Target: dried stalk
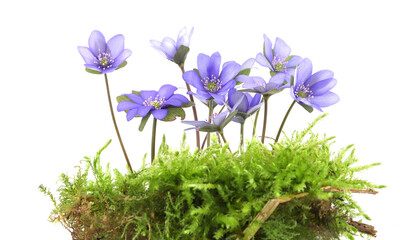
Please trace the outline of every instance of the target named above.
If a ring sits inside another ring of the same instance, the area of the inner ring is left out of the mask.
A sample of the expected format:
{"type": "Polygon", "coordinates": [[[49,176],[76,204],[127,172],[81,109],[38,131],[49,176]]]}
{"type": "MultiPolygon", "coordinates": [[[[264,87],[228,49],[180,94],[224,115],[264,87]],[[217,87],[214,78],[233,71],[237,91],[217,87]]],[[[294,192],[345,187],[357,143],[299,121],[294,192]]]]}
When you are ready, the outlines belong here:
{"type": "MultiPolygon", "coordinates": [[[[281,203],[285,203],[295,199],[301,198],[305,196],[309,195],[309,193],[305,192],[304,193],[296,194],[274,199],[270,199],[263,208],[257,215],[246,229],[244,230],[242,238],[238,238],[235,240],[249,240],[254,237],[256,233],[261,227],[264,222],[268,219],[278,206],[281,203]]],[[[378,192],[374,190],[370,189],[349,189],[345,190],[329,186],[321,188],[324,192],[342,192],[349,191],[353,193],[377,194],[378,192]]],[[[360,227],[358,228],[353,225],[355,223],[360,224],[351,220],[352,224],[349,221],[349,224],[357,228],[361,232],[363,232],[359,229],[365,229],[360,227]]],[[[364,233],[368,234],[370,233],[365,232],[364,233]]],[[[375,232],[374,228],[371,226],[375,232]]],[[[373,233],[371,230],[369,232],[373,233]]],[[[375,236],[371,234],[369,235],[375,236]]]]}

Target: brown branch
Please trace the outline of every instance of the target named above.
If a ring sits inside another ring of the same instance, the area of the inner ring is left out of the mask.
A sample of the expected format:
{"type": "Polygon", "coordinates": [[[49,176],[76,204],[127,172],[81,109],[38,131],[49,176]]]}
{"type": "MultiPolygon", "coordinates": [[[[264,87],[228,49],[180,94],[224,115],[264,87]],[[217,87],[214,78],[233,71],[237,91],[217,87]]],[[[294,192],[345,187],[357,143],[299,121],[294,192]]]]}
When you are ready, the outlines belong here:
{"type": "MultiPolygon", "coordinates": [[[[238,238],[235,240],[249,240],[254,237],[256,233],[261,227],[264,222],[268,219],[278,206],[281,203],[285,203],[295,199],[301,198],[310,194],[307,192],[285,196],[280,198],[270,199],[263,208],[257,215],[246,229],[244,230],[242,238],[238,238]]],[[[324,192],[342,192],[349,191],[353,193],[358,193],[377,194],[378,192],[371,189],[349,189],[345,190],[329,186],[321,188],[324,192]]],[[[358,230],[361,232],[363,231],[358,230]]]]}
{"type": "Polygon", "coordinates": [[[374,237],[376,237],[376,235],[377,231],[374,228],[374,226],[358,222],[351,220],[347,223],[350,225],[356,228],[359,232],[370,235],[374,237]]]}

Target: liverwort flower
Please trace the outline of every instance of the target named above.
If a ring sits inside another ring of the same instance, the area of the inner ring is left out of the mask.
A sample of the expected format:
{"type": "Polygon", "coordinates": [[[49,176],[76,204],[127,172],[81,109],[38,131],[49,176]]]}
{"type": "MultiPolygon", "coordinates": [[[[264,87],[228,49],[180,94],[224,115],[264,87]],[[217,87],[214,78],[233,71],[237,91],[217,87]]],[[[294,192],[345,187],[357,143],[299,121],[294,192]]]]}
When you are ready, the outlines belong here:
{"type": "Polygon", "coordinates": [[[243,75],[237,76],[236,81],[243,82],[243,83],[242,87],[246,89],[244,90],[239,90],[242,91],[249,92],[258,93],[264,96],[270,96],[283,90],[285,87],[284,82],[285,84],[285,76],[281,74],[277,74],[270,78],[270,79],[268,83],[266,83],[266,82],[263,78],[255,76],[249,76],[243,75]]]}
{"type": "Polygon", "coordinates": [[[221,55],[217,52],[209,56],[202,53],[198,55],[197,64],[197,70],[191,70],[184,73],[183,78],[186,82],[196,88],[196,93],[189,92],[189,94],[195,95],[202,100],[213,99],[218,105],[223,105],[225,101],[225,96],[228,91],[235,86],[236,83],[234,79],[241,70],[241,66],[235,62],[229,62],[223,66],[222,71],[220,71],[221,59],[221,55]]]}
{"type": "Polygon", "coordinates": [[[132,54],[131,50],[124,48],[124,36],[120,34],[116,35],[110,39],[106,42],[105,38],[100,31],[95,30],[91,34],[89,38],[88,43],[89,47],[78,46],[78,50],[85,62],[86,69],[93,70],[89,72],[102,74],[112,72],[120,67],[124,66],[126,59],[132,54]]]}
{"type": "Polygon", "coordinates": [[[261,98],[261,94],[256,93],[253,98],[249,93],[243,93],[238,91],[234,88],[233,88],[229,90],[228,95],[228,109],[235,109],[238,111],[236,116],[234,117],[232,121],[239,123],[244,123],[245,120],[254,113],[261,107],[262,103],[260,103],[261,98]]]}
{"type": "Polygon", "coordinates": [[[184,104],[190,103],[189,101],[185,96],[178,94],[173,94],[178,88],[171,85],[167,84],[161,87],[158,91],[140,91],[140,95],[134,93],[132,94],[124,94],[129,100],[119,102],[117,109],[119,111],[128,111],[126,116],[128,121],[132,120],[135,116],[144,117],[151,113],[156,119],[161,120],[165,119],[167,115],[169,107],[180,107],[184,104]]]}
{"type": "Polygon", "coordinates": [[[334,74],[331,70],[322,70],[312,74],[312,62],[306,57],[300,64],[296,72],[295,82],[291,87],[291,97],[296,101],[303,104],[314,108],[322,112],[322,107],[327,107],[333,105],[339,101],[338,95],[329,91],[337,84],[337,80],[333,78],[334,74]]]}
{"type": "Polygon", "coordinates": [[[224,127],[234,118],[237,112],[236,110],[234,111],[225,111],[219,114],[215,113],[209,118],[211,118],[211,122],[210,124],[209,120],[205,121],[182,121],[182,123],[194,126],[195,127],[185,129],[185,131],[194,129],[199,131],[208,132],[222,132],[224,127]]]}
{"type": "Polygon", "coordinates": [[[194,28],[193,27],[188,35],[187,30],[184,26],[179,33],[176,41],[169,37],[165,37],[161,42],[156,40],[150,40],[151,46],[158,51],[164,56],[168,59],[175,62],[180,65],[180,64],[184,63],[186,55],[187,55],[189,48],[188,49],[192,37],[194,28]]]}
{"type": "Polygon", "coordinates": [[[289,46],[280,38],[276,38],[275,44],[273,48],[271,40],[264,34],[264,48],[263,53],[258,53],[256,57],[256,61],[261,65],[269,68],[273,72],[278,74],[282,74],[285,76],[285,80],[289,83],[290,79],[290,76],[294,74],[295,69],[302,60],[302,58],[298,56],[294,56],[290,55],[291,50],[289,46]]]}

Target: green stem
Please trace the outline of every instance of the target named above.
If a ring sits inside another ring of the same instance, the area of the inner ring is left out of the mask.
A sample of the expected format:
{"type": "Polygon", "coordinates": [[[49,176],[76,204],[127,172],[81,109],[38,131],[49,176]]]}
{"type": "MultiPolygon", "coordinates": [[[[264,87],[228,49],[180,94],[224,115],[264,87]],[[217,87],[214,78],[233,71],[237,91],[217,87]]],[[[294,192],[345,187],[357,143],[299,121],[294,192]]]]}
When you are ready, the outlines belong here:
{"type": "Polygon", "coordinates": [[[114,115],[112,103],[110,95],[109,85],[108,81],[107,74],[104,74],[105,78],[107,93],[109,105],[113,122],[118,138],[124,155],[129,168],[131,172],[132,174],[133,172],[133,170],[129,160],[125,149],[122,141],[114,115]]]}
{"type": "Polygon", "coordinates": [[[153,120],[152,134],[151,151],[151,165],[155,157],[155,146],[156,134],[156,130],[157,120],[155,117],[153,120]]]}
{"type": "Polygon", "coordinates": [[[241,122],[240,137],[240,148],[241,154],[243,153],[244,149],[244,124],[246,122],[243,122],[242,124],[241,122]]]}
{"type": "MultiPolygon", "coordinates": [[[[213,100],[209,100],[208,104],[209,110],[209,116],[208,120],[210,124],[211,123],[211,119],[213,112],[213,100]]],[[[210,145],[210,132],[208,132],[207,137],[207,147],[211,146],[210,145]]]]}
{"type": "Polygon", "coordinates": [[[262,134],[261,142],[264,143],[265,137],[266,128],[267,124],[267,120],[268,100],[269,97],[264,97],[264,118],[262,134]]]}
{"type": "MultiPolygon", "coordinates": [[[[197,129],[196,132],[196,143],[198,150],[199,152],[200,150],[200,133],[197,129]]],[[[198,119],[196,107],[194,104],[192,107],[194,118],[195,121],[198,121],[198,119]]],[[[185,82],[188,93],[189,92],[191,91],[190,85],[186,82],[185,82]]],[[[184,67],[183,65],[179,65],[180,68],[183,74],[185,73],[184,67]]],[[[194,102],[194,100],[193,95],[189,95],[190,100],[193,104],[194,102]]]]}
{"type": "Polygon", "coordinates": [[[261,109],[257,110],[257,111],[254,122],[252,136],[254,137],[256,133],[256,128],[259,114],[260,110],[261,109]]]}
{"type": "Polygon", "coordinates": [[[282,122],[276,137],[275,142],[278,142],[278,140],[282,131],[284,125],[291,110],[296,102],[296,100],[294,100],[290,106],[282,122]]]}
{"type": "MultiPolygon", "coordinates": [[[[227,143],[227,141],[223,133],[223,131],[219,132],[219,133],[221,136],[224,142],[225,145],[227,143]]],[[[232,152],[230,148],[229,147],[228,145],[228,149],[231,153],[232,152]]]]}

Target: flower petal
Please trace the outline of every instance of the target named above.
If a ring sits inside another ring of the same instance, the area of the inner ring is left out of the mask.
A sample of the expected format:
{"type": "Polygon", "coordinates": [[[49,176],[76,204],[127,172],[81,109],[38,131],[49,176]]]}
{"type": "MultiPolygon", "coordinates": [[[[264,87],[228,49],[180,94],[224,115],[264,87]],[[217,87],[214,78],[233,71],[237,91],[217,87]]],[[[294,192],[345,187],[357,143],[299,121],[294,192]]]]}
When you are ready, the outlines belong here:
{"type": "Polygon", "coordinates": [[[84,64],[84,65],[86,68],[101,72],[102,74],[102,69],[98,68],[98,65],[94,64],[84,64]]]}
{"type": "Polygon", "coordinates": [[[213,100],[219,105],[224,105],[225,103],[225,96],[220,94],[212,93],[210,93],[211,97],[213,97],[213,100]]]}
{"type": "Polygon", "coordinates": [[[196,94],[197,92],[197,97],[200,99],[207,99],[211,97],[212,97],[208,92],[197,89],[196,94]]]}
{"type": "Polygon", "coordinates": [[[189,103],[189,100],[185,97],[183,95],[177,94],[173,94],[161,107],[163,108],[167,106],[171,106],[180,107],[185,103],[189,103]]]}
{"type": "Polygon", "coordinates": [[[151,98],[153,101],[154,99],[158,93],[156,92],[158,91],[152,90],[142,90],[141,92],[140,90],[141,97],[145,100],[147,100],[151,98]]]}
{"type": "Polygon", "coordinates": [[[286,68],[287,66],[287,68],[292,67],[296,67],[302,62],[303,58],[299,56],[295,56],[297,55],[293,56],[288,60],[286,68]]]}
{"type": "Polygon", "coordinates": [[[256,60],[257,59],[251,58],[250,58],[244,62],[241,66],[241,70],[244,69],[250,68],[250,70],[253,66],[256,60]]]}
{"type": "Polygon", "coordinates": [[[145,117],[149,112],[151,110],[155,107],[151,106],[139,106],[138,108],[138,112],[137,114],[141,117],[145,117]]]}
{"type": "Polygon", "coordinates": [[[307,58],[305,58],[300,64],[295,73],[296,77],[295,85],[298,86],[304,83],[312,74],[312,62],[307,58]]]}
{"type": "Polygon", "coordinates": [[[160,120],[164,119],[167,115],[168,110],[166,109],[157,109],[152,111],[151,112],[151,113],[154,117],[155,118],[159,120],[160,120]]]}
{"type": "Polygon", "coordinates": [[[272,43],[270,39],[264,34],[263,36],[264,38],[264,55],[270,63],[271,63],[273,59],[272,52],[272,43]]]}
{"type": "Polygon", "coordinates": [[[290,55],[291,50],[289,46],[281,39],[277,37],[275,43],[275,45],[273,51],[276,58],[278,58],[283,61],[284,60],[290,55]]]}
{"type": "Polygon", "coordinates": [[[109,53],[110,53],[113,58],[117,58],[122,52],[124,49],[124,43],[125,39],[123,35],[122,34],[118,34],[113,37],[107,42],[107,47],[109,48],[105,51],[109,53]]]}
{"type": "Polygon", "coordinates": [[[190,70],[190,71],[185,72],[182,77],[183,77],[184,81],[199,90],[205,90],[203,85],[202,81],[199,76],[194,70],[190,70]]]}
{"type": "Polygon", "coordinates": [[[207,77],[208,77],[208,67],[210,59],[210,57],[209,56],[202,53],[201,52],[198,56],[197,61],[197,67],[201,78],[203,79],[207,77]]]}
{"type": "Polygon", "coordinates": [[[207,67],[207,77],[212,78],[212,77],[216,77],[216,79],[219,75],[219,71],[221,63],[221,55],[218,53],[220,52],[216,52],[212,54],[210,58],[209,63],[207,67]]]}
{"type": "Polygon", "coordinates": [[[221,74],[220,72],[219,80],[220,80],[222,84],[224,84],[237,76],[237,74],[241,71],[241,67],[238,63],[234,62],[229,64],[224,68],[223,67],[221,74]]]}
{"type": "Polygon", "coordinates": [[[231,80],[227,82],[223,85],[222,85],[221,89],[217,91],[217,94],[226,94],[226,92],[227,92],[232,88],[235,86],[236,82],[235,80],[231,80]]]}
{"type": "Polygon", "coordinates": [[[120,65],[124,62],[125,62],[127,58],[131,56],[132,53],[131,50],[127,49],[124,49],[120,55],[116,58],[115,59],[113,65],[113,67],[117,68],[120,65]]]}
{"type": "Polygon", "coordinates": [[[89,47],[94,56],[98,56],[99,54],[99,49],[101,52],[105,52],[106,48],[106,43],[104,35],[99,31],[96,30],[92,32],[89,38],[89,47]]]}
{"type": "Polygon", "coordinates": [[[280,86],[284,83],[285,79],[285,77],[286,75],[282,73],[277,73],[277,74],[270,78],[269,83],[274,83],[278,86],[280,86]]]}
{"type": "Polygon", "coordinates": [[[127,120],[128,121],[132,120],[137,114],[138,110],[139,109],[136,108],[132,109],[128,111],[126,116],[127,120]]]}
{"type": "Polygon", "coordinates": [[[258,53],[256,57],[256,59],[257,63],[261,65],[262,66],[266,67],[273,71],[273,69],[271,65],[271,64],[262,53],[258,53]]]}
{"type": "Polygon", "coordinates": [[[124,101],[120,102],[117,106],[117,111],[119,112],[132,109],[134,108],[138,108],[140,106],[136,103],[135,103],[128,101],[124,101]]]}
{"type": "Polygon", "coordinates": [[[327,107],[337,103],[341,99],[339,99],[338,95],[332,92],[329,92],[322,95],[316,96],[309,101],[311,102],[318,105],[320,107],[327,107]]]}
{"type": "Polygon", "coordinates": [[[158,92],[158,94],[159,96],[167,99],[171,97],[177,89],[178,88],[169,84],[167,84],[162,86],[161,86],[158,92]]]}
{"type": "Polygon", "coordinates": [[[310,84],[308,85],[312,86],[316,83],[323,80],[333,78],[334,74],[332,71],[328,70],[322,70],[315,73],[307,80],[306,80],[305,84],[310,84]]]}
{"type": "Polygon", "coordinates": [[[204,121],[182,121],[180,122],[186,124],[191,125],[196,127],[200,127],[198,128],[205,126],[209,124],[208,122],[204,121]]]}
{"type": "Polygon", "coordinates": [[[79,52],[86,64],[94,64],[97,60],[96,58],[89,49],[89,48],[81,46],[79,46],[78,49],[79,52]]]}
{"type": "Polygon", "coordinates": [[[318,82],[311,86],[310,89],[313,93],[315,95],[313,96],[322,95],[328,92],[333,88],[334,88],[337,83],[337,80],[333,78],[329,78],[331,79],[326,79],[318,82]]]}
{"type": "Polygon", "coordinates": [[[216,125],[219,126],[223,123],[226,118],[228,114],[228,111],[225,111],[221,113],[217,116],[215,117],[214,118],[212,122],[216,125]]]}
{"type": "Polygon", "coordinates": [[[167,37],[162,40],[161,47],[163,50],[163,51],[170,60],[173,60],[174,56],[175,55],[177,51],[176,46],[176,44],[174,40],[168,37],[167,37]]]}
{"type": "Polygon", "coordinates": [[[253,98],[252,99],[251,103],[250,104],[250,108],[251,108],[259,104],[260,103],[261,95],[262,94],[255,94],[253,98]]]}

